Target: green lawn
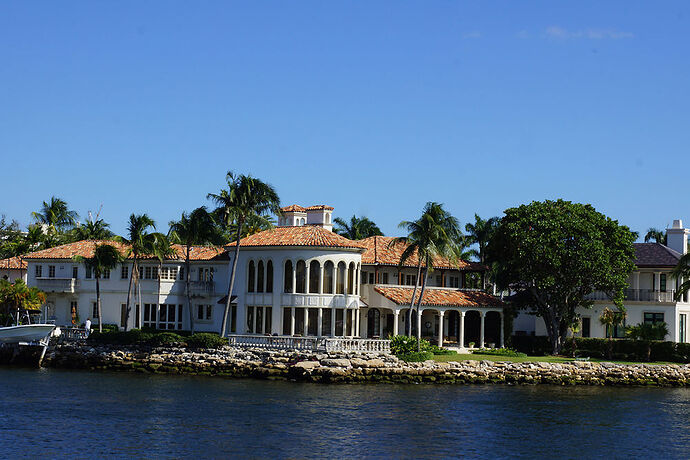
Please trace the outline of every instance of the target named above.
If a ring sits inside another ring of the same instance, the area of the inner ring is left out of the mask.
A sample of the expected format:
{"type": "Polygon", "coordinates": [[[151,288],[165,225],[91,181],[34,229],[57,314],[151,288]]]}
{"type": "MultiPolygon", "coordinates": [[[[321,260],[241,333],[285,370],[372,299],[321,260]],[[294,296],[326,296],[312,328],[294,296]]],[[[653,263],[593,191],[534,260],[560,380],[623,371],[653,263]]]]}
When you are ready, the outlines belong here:
{"type": "MultiPolygon", "coordinates": [[[[574,358],[559,356],[539,356],[517,357],[511,357],[490,355],[474,354],[456,354],[454,355],[435,355],[434,360],[438,362],[443,362],[469,360],[482,360],[498,362],[538,362],[561,363],[567,363],[575,361],[574,358]]],[[[614,361],[603,359],[598,359],[592,358],[589,362],[611,362],[619,364],[640,364],[639,362],[619,361],[614,361]]],[[[657,365],[666,364],[671,364],[664,362],[652,362],[644,364],[653,364],[657,365]]]]}

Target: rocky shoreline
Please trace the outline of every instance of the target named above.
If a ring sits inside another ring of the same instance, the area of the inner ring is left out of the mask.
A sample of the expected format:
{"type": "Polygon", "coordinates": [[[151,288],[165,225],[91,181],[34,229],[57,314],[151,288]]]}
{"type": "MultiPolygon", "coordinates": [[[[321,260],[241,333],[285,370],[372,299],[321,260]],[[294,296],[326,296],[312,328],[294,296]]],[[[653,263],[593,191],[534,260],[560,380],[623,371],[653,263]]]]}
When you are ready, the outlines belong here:
{"type": "Polygon", "coordinates": [[[192,350],[180,348],[93,346],[86,344],[62,344],[49,348],[42,365],[54,368],[123,371],[146,373],[177,374],[282,380],[321,383],[376,383],[513,384],[599,385],[690,386],[690,364],[682,365],[630,365],[585,362],[563,363],[528,362],[524,363],[477,361],[406,363],[391,355],[371,353],[323,353],[254,349],[225,348],[221,350],[192,350]]]}

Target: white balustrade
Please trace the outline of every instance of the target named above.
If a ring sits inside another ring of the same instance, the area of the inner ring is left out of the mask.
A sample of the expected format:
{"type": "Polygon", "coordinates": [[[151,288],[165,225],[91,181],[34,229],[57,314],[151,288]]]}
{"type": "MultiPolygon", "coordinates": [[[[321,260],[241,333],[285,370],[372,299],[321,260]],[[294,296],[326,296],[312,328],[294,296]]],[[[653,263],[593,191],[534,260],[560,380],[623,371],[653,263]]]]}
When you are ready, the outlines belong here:
{"type": "Polygon", "coordinates": [[[353,352],[369,352],[390,353],[390,340],[374,339],[347,338],[313,337],[271,336],[247,335],[231,335],[228,337],[230,346],[270,349],[320,350],[324,350],[327,352],[336,352],[340,351],[353,352]]]}

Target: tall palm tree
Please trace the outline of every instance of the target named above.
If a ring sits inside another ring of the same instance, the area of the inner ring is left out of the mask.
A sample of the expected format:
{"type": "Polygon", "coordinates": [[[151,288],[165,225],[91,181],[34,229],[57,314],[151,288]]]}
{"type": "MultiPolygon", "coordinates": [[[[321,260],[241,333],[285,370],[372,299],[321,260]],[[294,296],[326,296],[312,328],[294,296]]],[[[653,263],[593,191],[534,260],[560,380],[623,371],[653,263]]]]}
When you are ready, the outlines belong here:
{"type": "Polygon", "coordinates": [[[114,234],[113,232],[109,230],[109,224],[102,219],[95,220],[90,220],[83,224],[77,226],[71,231],[72,241],[95,240],[104,240],[113,238],[114,234]]]}
{"type": "MultiPolygon", "coordinates": [[[[135,215],[131,213],[128,228],[128,236],[125,242],[131,245],[130,253],[133,257],[132,268],[130,276],[125,314],[125,329],[127,331],[131,308],[133,292],[133,288],[139,287],[139,261],[142,256],[152,252],[153,238],[147,232],[149,228],[155,229],[155,222],[146,214],[135,215]]],[[[139,294],[139,305],[141,302],[141,297],[139,294]]]]}
{"type": "Polygon", "coordinates": [[[164,234],[156,232],[149,235],[152,240],[150,247],[151,255],[158,260],[157,293],[157,303],[160,302],[161,278],[162,268],[163,261],[177,256],[177,252],[173,246],[170,238],[164,234]]]}
{"type": "Polygon", "coordinates": [[[679,301],[686,293],[690,292],[690,252],[689,252],[681,256],[677,265],[672,272],[672,276],[677,279],[683,279],[684,281],[679,286],[677,291],[674,296],[676,301],[679,301]]]}
{"type": "Polygon", "coordinates": [[[649,242],[653,240],[654,242],[666,245],[667,241],[666,233],[659,229],[653,227],[648,229],[645,235],[644,240],[645,243],[649,242]]]}
{"type": "Polygon", "coordinates": [[[226,303],[220,333],[221,337],[225,335],[225,330],[230,309],[232,293],[234,286],[236,270],[240,248],[241,233],[245,223],[252,216],[264,216],[270,213],[280,215],[280,200],[277,193],[273,187],[249,175],[240,175],[229,171],[226,176],[228,188],[221,190],[219,194],[208,194],[207,197],[216,203],[226,225],[235,224],[236,228],[235,248],[226,303]]]}
{"type": "Polygon", "coordinates": [[[107,244],[102,244],[96,246],[92,257],[85,258],[81,256],[75,256],[74,260],[78,262],[83,262],[85,266],[93,271],[95,280],[97,305],[99,332],[102,332],[102,313],[100,289],[100,278],[104,271],[114,269],[123,259],[118,249],[111,245],[107,244]]]}
{"type": "Polygon", "coordinates": [[[378,226],[372,221],[366,217],[359,218],[353,214],[349,223],[340,218],[335,218],[333,222],[335,223],[336,227],[335,232],[340,235],[352,240],[358,240],[373,236],[382,236],[383,234],[378,226]]]}
{"type": "Polygon", "coordinates": [[[69,210],[67,203],[63,200],[52,196],[49,202],[42,202],[41,212],[33,212],[32,214],[37,222],[51,228],[58,230],[63,230],[68,227],[75,225],[78,215],[75,211],[69,210]]]}
{"type": "Polygon", "coordinates": [[[185,289],[189,314],[190,325],[192,333],[194,332],[194,321],[191,302],[190,281],[190,255],[192,246],[212,244],[218,240],[218,234],[216,230],[216,224],[213,218],[204,206],[195,209],[189,214],[183,212],[179,221],[170,221],[169,235],[172,241],[184,245],[185,249],[185,289]]]}
{"type": "Polygon", "coordinates": [[[478,248],[470,252],[478,259],[480,263],[486,263],[485,256],[486,248],[492,236],[500,221],[499,217],[494,217],[484,220],[477,214],[475,214],[475,222],[466,224],[465,227],[467,242],[469,245],[473,244],[477,244],[478,248]]]}

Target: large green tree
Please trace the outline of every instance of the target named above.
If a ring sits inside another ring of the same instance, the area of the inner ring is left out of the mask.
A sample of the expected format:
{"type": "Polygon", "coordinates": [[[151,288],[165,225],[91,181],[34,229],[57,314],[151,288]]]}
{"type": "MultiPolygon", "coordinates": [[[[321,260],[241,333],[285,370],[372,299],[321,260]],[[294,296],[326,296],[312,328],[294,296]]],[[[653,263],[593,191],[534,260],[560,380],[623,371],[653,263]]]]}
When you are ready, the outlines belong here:
{"type": "Polygon", "coordinates": [[[88,268],[92,270],[95,280],[95,285],[99,332],[102,332],[102,312],[100,286],[100,279],[106,270],[112,270],[124,259],[118,249],[111,245],[107,244],[96,245],[93,256],[89,257],[75,256],[74,261],[81,262],[88,268]]]}
{"type": "Polygon", "coordinates": [[[20,325],[21,321],[22,313],[26,311],[36,311],[40,309],[47,297],[44,292],[35,287],[28,287],[22,279],[17,279],[12,283],[4,279],[0,279],[0,325],[9,325],[12,315],[16,314],[15,323],[20,325]]]}
{"type": "Polygon", "coordinates": [[[377,225],[367,217],[358,217],[353,215],[348,222],[340,218],[334,218],[335,232],[340,235],[352,240],[358,240],[374,236],[382,236],[383,234],[377,225]]]}
{"type": "Polygon", "coordinates": [[[217,194],[210,193],[207,197],[213,201],[218,207],[216,214],[222,216],[224,224],[228,226],[234,225],[236,229],[234,256],[232,261],[228,291],[224,313],[219,335],[224,336],[230,308],[236,273],[236,269],[240,250],[240,240],[245,223],[254,216],[260,216],[264,217],[271,213],[280,215],[280,198],[273,187],[250,175],[236,174],[230,171],[226,174],[227,189],[223,189],[217,194]]]}
{"type": "Polygon", "coordinates": [[[543,202],[535,202],[507,210],[487,248],[487,260],[496,264],[496,283],[500,289],[509,289],[516,292],[515,299],[522,299],[521,306],[531,309],[544,320],[554,354],[559,354],[569,327],[578,321],[577,307],[591,308],[592,302],[585,297],[594,291],[605,291],[616,306],[622,306],[623,292],[629,275],[634,268],[635,255],[633,245],[637,235],[627,227],[596,211],[593,206],[560,200],[554,201],[548,200],[543,202]]]}

